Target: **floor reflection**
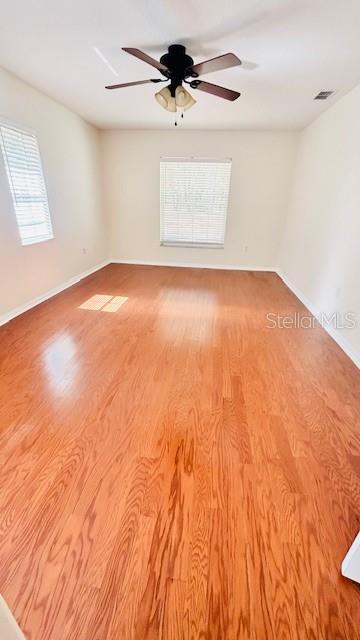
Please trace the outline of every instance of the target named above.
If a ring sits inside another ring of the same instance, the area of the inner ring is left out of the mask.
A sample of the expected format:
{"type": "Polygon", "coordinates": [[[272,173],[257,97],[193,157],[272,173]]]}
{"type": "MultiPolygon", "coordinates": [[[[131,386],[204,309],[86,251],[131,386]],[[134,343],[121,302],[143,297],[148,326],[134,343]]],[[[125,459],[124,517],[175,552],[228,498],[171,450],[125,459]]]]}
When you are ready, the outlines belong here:
{"type": "Polygon", "coordinates": [[[172,340],[177,337],[181,337],[182,340],[189,340],[206,343],[210,340],[213,334],[214,322],[218,305],[218,297],[216,293],[206,290],[200,290],[176,287],[167,287],[162,289],[161,296],[162,303],[158,317],[156,326],[166,340],[172,340]]]}
{"type": "Polygon", "coordinates": [[[72,391],[74,385],[78,374],[79,364],[77,357],[77,351],[75,343],[72,337],[69,333],[63,333],[57,337],[52,343],[47,346],[43,354],[46,371],[50,386],[56,394],[62,396],[72,391]]]}

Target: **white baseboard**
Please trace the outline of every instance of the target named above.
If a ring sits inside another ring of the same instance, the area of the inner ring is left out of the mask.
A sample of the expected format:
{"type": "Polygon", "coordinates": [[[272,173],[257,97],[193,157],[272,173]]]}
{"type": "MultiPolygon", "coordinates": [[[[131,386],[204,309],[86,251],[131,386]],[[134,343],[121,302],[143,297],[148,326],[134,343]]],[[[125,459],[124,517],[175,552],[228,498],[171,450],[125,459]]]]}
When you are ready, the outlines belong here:
{"type": "MultiPolygon", "coordinates": [[[[346,338],[342,335],[340,331],[326,324],[320,323],[323,328],[332,338],[359,369],[360,369],[360,355],[352,346],[346,338]]],[[[295,286],[281,270],[276,271],[279,276],[287,286],[309,311],[313,316],[318,317],[320,316],[320,310],[316,308],[314,304],[295,286]]]]}
{"type": "MultiPolygon", "coordinates": [[[[135,260],[125,260],[113,258],[104,261],[85,271],[71,278],[64,283],[52,289],[20,306],[0,316],[0,326],[70,287],[95,272],[112,263],[119,264],[128,264],[148,266],[173,267],[190,268],[246,271],[269,272],[277,273],[286,285],[313,315],[319,317],[319,311],[313,304],[288,278],[281,270],[272,267],[260,266],[224,265],[172,262],[166,262],[135,260]]],[[[360,369],[360,355],[339,331],[327,325],[322,325],[327,332],[335,341],[356,366],[360,369]]]]}
{"type": "Polygon", "coordinates": [[[236,265],[191,264],[187,263],[176,263],[170,262],[164,263],[144,261],[111,259],[103,262],[71,278],[64,283],[25,303],[0,316],[0,326],[5,324],[14,318],[72,286],[84,278],[112,263],[123,264],[131,264],[138,265],[179,267],[234,270],[255,271],[264,271],[271,272],[275,269],[268,267],[248,267],[236,265]]]}
{"type": "Polygon", "coordinates": [[[209,264],[193,263],[171,262],[148,261],[140,260],[131,260],[112,258],[108,262],[118,264],[126,264],[148,266],[170,267],[206,269],[225,270],[255,271],[264,272],[276,272],[276,269],[272,267],[252,266],[232,265],[209,264]]]}
{"type": "Polygon", "coordinates": [[[18,625],[14,617],[4,599],[0,595],[0,636],[1,640],[26,640],[18,625]]]}
{"type": "Polygon", "coordinates": [[[360,532],[359,532],[343,561],[341,567],[341,571],[342,575],[360,584],[360,532]]]}
{"type": "Polygon", "coordinates": [[[319,311],[303,293],[295,286],[281,270],[277,270],[277,273],[286,285],[310,312],[312,315],[317,316],[319,313],[319,311]]]}
{"type": "Polygon", "coordinates": [[[12,319],[16,317],[63,291],[95,272],[108,265],[109,261],[107,260],[69,279],[64,283],[58,286],[23,304],[0,316],[0,326],[8,322],[12,319]]]}

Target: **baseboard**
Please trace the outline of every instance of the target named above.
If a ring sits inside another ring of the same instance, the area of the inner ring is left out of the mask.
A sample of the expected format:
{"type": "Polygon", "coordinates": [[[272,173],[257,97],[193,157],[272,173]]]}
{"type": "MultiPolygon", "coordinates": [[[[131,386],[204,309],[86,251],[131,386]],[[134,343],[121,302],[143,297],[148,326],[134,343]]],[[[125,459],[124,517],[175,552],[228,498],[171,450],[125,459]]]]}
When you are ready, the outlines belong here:
{"type": "MultiPolygon", "coordinates": [[[[337,330],[327,324],[321,323],[323,328],[359,369],[360,369],[360,354],[356,351],[345,337],[337,330]]],[[[281,270],[276,270],[279,276],[287,286],[309,311],[313,316],[318,317],[320,316],[320,310],[316,308],[313,304],[288,278],[281,270]]]]}
{"type": "Polygon", "coordinates": [[[282,271],[278,269],[277,273],[286,285],[310,312],[312,315],[317,316],[319,315],[319,311],[303,293],[303,292],[294,285],[282,271]]]}
{"type": "Polygon", "coordinates": [[[167,262],[165,263],[136,260],[127,260],[111,259],[103,262],[71,278],[64,283],[25,303],[0,316],[0,326],[5,324],[16,317],[47,300],[75,284],[79,281],[111,263],[124,264],[132,264],[136,265],[153,266],[180,267],[228,270],[261,271],[271,272],[276,271],[272,268],[268,267],[248,267],[236,265],[191,264],[187,263],[167,262]]]}
{"type": "Polygon", "coordinates": [[[58,286],[23,304],[0,316],[0,326],[6,323],[25,312],[56,295],[97,271],[108,265],[110,261],[106,260],[83,272],[71,278],[64,283],[58,286]]]}
{"type": "Polygon", "coordinates": [[[342,575],[360,584],[360,531],[346,555],[342,563],[341,567],[341,571],[342,575]]]}
{"type": "MultiPolygon", "coordinates": [[[[125,260],[113,258],[104,261],[85,271],[71,278],[64,283],[60,285],[0,316],[0,326],[5,324],[16,317],[72,286],[81,280],[111,263],[150,266],[175,267],[188,268],[249,271],[268,272],[276,272],[286,285],[310,312],[314,316],[319,317],[319,311],[308,298],[304,295],[302,291],[295,286],[281,270],[272,267],[233,265],[222,265],[191,263],[147,261],[139,260],[125,260]]],[[[338,330],[323,324],[325,330],[352,361],[360,370],[360,355],[344,337],[340,334],[338,330]]]]}
{"type": "Polygon", "coordinates": [[[3,598],[0,595],[0,636],[1,640],[25,640],[25,638],[8,606],[3,598]]]}
{"type": "Polygon", "coordinates": [[[255,266],[233,265],[226,265],[193,263],[171,262],[148,261],[140,260],[130,260],[113,258],[108,262],[118,264],[127,264],[147,266],[172,267],[205,269],[226,270],[252,271],[267,272],[276,272],[276,269],[272,267],[255,266]]]}

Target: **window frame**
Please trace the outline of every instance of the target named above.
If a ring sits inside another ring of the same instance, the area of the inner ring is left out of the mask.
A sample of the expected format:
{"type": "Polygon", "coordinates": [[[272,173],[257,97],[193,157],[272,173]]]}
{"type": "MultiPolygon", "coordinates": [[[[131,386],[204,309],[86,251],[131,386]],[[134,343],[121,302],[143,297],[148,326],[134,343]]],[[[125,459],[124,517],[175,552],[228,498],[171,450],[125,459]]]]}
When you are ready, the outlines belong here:
{"type": "MultiPolygon", "coordinates": [[[[5,146],[1,140],[0,145],[0,156],[2,159],[4,171],[9,191],[19,239],[20,243],[22,247],[29,247],[37,244],[41,244],[55,239],[54,228],[51,215],[49,198],[47,184],[38,136],[36,130],[9,119],[0,114],[0,128],[3,126],[8,129],[12,129],[21,133],[34,137],[36,142],[39,157],[40,169],[46,197],[48,213],[48,222],[50,230],[50,236],[43,238],[37,238],[28,242],[25,241],[21,235],[21,226],[19,223],[16,208],[16,202],[14,196],[12,184],[12,179],[6,156],[5,146]]],[[[0,138],[2,138],[2,134],[0,129],[0,138]]]]}
{"type": "Polygon", "coordinates": [[[227,222],[227,218],[230,199],[232,163],[232,157],[216,157],[194,156],[181,156],[177,157],[173,156],[161,156],[159,164],[160,176],[160,246],[168,247],[189,248],[220,249],[224,249],[225,245],[227,222]],[[189,162],[210,163],[227,163],[230,165],[229,184],[224,221],[223,238],[224,238],[222,243],[201,242],[192,242],[187,240],[181,241],[175,241],[165,240],[162,238],[163,218],[164,214],[162,210],[161,173],[161,162],[179,162],[184,163],[189,162]]]}

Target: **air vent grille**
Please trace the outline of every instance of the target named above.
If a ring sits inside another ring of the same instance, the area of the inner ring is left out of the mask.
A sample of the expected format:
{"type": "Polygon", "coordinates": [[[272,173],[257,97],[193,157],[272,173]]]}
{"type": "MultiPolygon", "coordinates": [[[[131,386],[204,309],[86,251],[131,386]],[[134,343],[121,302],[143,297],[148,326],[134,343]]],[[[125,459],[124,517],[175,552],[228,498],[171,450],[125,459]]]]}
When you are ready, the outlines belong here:
{"type": "Polygon", "coordinates": [[[329,91],[322,91],[317,94],[314,99],[315,100],[325,100],[335,93],[333,92],[335,91],[331,90],[329,91]]]}

